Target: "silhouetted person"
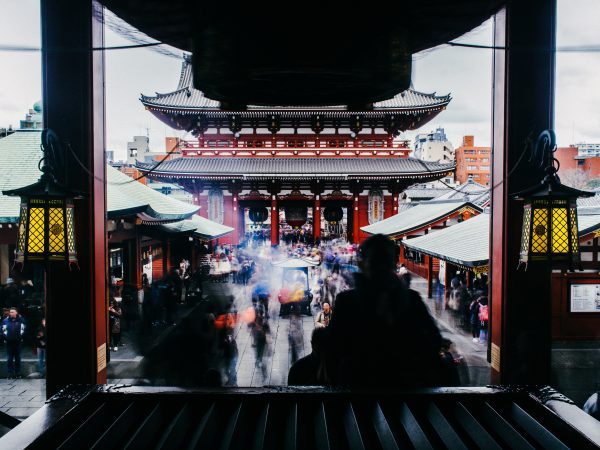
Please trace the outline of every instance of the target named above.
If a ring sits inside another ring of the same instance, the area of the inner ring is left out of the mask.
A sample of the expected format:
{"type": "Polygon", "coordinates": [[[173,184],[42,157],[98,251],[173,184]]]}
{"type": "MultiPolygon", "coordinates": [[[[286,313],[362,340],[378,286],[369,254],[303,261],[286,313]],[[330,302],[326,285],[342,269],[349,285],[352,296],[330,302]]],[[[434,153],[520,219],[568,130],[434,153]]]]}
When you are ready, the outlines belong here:
{"type": "Polygon", "coordinates": [[[331,341],[329,352],[332,384],[354,387],[408,387],[433,386],[442,384],[440,374],[441,362],[439,354],[441,346],[441,337],[434,320],[417,292],[408,289],[395,273],[399,249],[390,239],[382,235],[374,235],[366,240],[360,248],[359,266],[362,272],[356,275],[355,288],[341,293],[337,296],[332,317],[328,329],[331,341]]]}
{"type": "Polygon", "coordinates": [[[328,378],[326,372],[326,366],[324,356],[327,340],[327,330],[323,327],[312,330],[311,342],[312,352],[308,355],[295,362],[290,368],[288,376],[288,385],[321,385],[328,384],[328,378]]]}

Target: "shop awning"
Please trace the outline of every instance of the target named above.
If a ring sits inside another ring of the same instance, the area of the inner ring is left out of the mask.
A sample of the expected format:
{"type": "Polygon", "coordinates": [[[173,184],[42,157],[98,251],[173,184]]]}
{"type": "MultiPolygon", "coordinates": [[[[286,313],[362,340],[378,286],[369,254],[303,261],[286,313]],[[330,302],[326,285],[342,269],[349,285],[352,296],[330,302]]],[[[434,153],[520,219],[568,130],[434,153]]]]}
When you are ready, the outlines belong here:
{"type": "Polygon", "coordinates": [[[473,212],[481,212],[482,208],[470,202],[461,201],[441,202],[432,201],[423,203],[403,211],[391,217],[367,226],[360,228],[364,231],[370,234],[383,234],[392,237],[398,237],[430,226],[449,217],[458,212],[464,209],[473,212]]]}
{"type": "Polygon", "coordinates": [[[283,268],[303,268],[314,267],[320,264],[318,263],[320,262],[307,259],[299,258],[291,258],[283,260],[271,262],[273,266],[283,268]]]}
{"type": "Polygon", "coordinates": [[[208,219],[194,214],[190,219],[172,223],[161,225],[160,228],[168,233],[189,233],[190,235],[198,238],[207,240],[219,238],[232,232],[234,228],[214,222],[208,219]]]}
{"type": "Polygon", "coordinates": [[[447,228],[413,239],[402,241],[402,245],[408,249],[415,250],[464,267],[477,267],[487,265],[489,260],[489,230],[490,214],[483,213],[477,216],[447,228]]]}
{"type": "MultiPolygon", "coordinates": [[[[402,241],[402,245],[407,249],[414,250],[463,267],[471,268],[487,266],[489,261],[489,235],[491,215],[487,212],[447,228],[413,239],[402,241]]],[[[578,224],[580,237],[600,230],[600,211],[586,211],[586,208],[579,208],[578,213],[578,224]]]]}

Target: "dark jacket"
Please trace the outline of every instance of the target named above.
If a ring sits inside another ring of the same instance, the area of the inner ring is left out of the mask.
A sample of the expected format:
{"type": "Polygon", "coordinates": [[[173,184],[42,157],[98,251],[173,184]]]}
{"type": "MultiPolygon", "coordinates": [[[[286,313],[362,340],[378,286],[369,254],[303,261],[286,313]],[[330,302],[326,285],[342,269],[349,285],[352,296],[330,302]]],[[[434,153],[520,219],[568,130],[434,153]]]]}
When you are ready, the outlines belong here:
{"type": "Polygon", "coordinates": [[[416,387],[442,385],[440,356],[441,336],[433,318],[417,292],[410,290],[395,274],[391,273],[372,281],[361,274],[356,274],[356,288],[339,294],[336,299],[335,308],[328,328],[330,335],[328,354],[331,358],[329,365],[333,384],[355,387],[416,387]]]}
{"type": "Polygon", "coordinates": [[[23,336],[25,332],[25,325],[23,321],[20,316],[12,320],[9,316],[2,321],[2,336],[5,341],[10,342],[18,342],[22,341],[23,336]]]}

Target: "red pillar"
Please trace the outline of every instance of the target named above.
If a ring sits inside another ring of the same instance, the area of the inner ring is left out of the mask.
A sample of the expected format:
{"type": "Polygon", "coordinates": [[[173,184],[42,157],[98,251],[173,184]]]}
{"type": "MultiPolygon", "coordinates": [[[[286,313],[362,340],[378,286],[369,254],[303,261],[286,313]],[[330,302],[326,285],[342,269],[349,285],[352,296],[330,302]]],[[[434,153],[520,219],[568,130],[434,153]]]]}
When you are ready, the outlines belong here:
{"type": "Polygon", "coordinates": [[[313,210],[313,236],[315,240],[321,238],[321,212],[320,199],[320,195],[315,195],[313,210]]]}
{"type": "Polygon", "coordinates": [[[236,246],[239,242],[239,224],[238,201],[238,192],[234,190],[232,194],[232,224],[231,226],[235,229],[231,235],[231,244],[236,246]]]}
{"type": "Polygon", "coordinates": [[[405,261],[405,248],[403,244],[402,246],[402,240],[399,241],[400,245],[399,263],[404,265],[405,261]]]}
{"type": "Polygon", "coordinates": [[[134,240],[133,247],[133,251],[131,256],[134,260],[129,263],[133,265],[134,274],[133,272],[134,279],[133,280],[137,290],[142,289],[142,282],[141,245],[141,236],[140,232],[136,229],[136,236],[134,240]]]}
{"type": "Polygon", "coordinates": [[[272,195],[271,206],[271,245],[275,246],[279,245],[279,211],[277,199],[277,195],[272,195]]]}
{"type": "Polygon", "coordinates": [[[385,195],[384,198],[384,219],[388,218],[395,214],[394,210],[393,209],[393,204],[392,200],[393,196],[389,195],[385,195]]]}
{"type": "Polygon", "coordinates": [[[432,298],[433,286],[433,257],[429,255],[425,255],[425,261],[427,265],[427,297],[431,299],[432,298]]]}
{"type": "Polygon", "coordinates": [[[359,243],[359,234],[360,230],[359,225],[359,195],[355,193],[353,200],[353,217],[352,215],[353,221],[353,243],[359,243]]]}

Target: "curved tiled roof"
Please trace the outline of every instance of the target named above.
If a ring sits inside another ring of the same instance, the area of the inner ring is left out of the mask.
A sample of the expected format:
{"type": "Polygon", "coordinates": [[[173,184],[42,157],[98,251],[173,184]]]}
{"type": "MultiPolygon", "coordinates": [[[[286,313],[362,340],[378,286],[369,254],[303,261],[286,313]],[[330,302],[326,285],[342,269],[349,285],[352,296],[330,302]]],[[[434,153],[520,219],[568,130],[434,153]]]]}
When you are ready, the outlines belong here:
{"type": "Polygon", "coordinates": [[[427,227],[466,207],[481,211],[479,207],[469,202],[461,201],[449,201],[451,202],[439,203],[423,202],[414,207],[405,210],[388,218],[367,226],[360,229],[370,234],[382,234],[393,237],[398,237],[422,228],[427,227]]]}
{"type": "Polygon", "coordinates": [[[31,131],[20,130],[0,140],[0,159],[1,163],[0,178],[0,222],[15,223],[19,221],[19,213],[20,197],[2,195],[2,190],[9,190],[19,188],[37,182],[41,174],[38,168],[38,161],[42,158],[41,143],[41,130],[31,131]]]}
{"type": "MultiPolygon", "coordinates": [[[[157,92],[155,96],[140,95],[142,103],[148,107],[193,111],[220,111],[220,102],[208,98],[200,91],[193,87],[192,66],[189,57],[184,57],[178,86],[175,91],[162,94],[157,92]]],[[[381,110],[386,111],[427,109],[433,107],[442,107],[448,104],[451,99],[450,94],[436,97],[435,93],[429,94],[419,92],[413,89],[409,88],[390,99],[373,104],[373,111],[381,110]]],[[[267,111],[284,108],[291,110],[347,110],[346,106],[331,106],[309,107],[296,106],[272,107],[254,106],[250,105],[247,110],[262,110],[267,111]]]]}
{"type": "MultiPolygon", "coordinates": [[[[490,214],[485,212],[470,219],[452,226],[413,239],[402,241],[403,246],[465,267],[474,267],[487,265],[489,261],[489,246],[490,214]]],[[[600,229],[600,214],[588,214],[584,208],[578,208],[578,229],[580,238],[585,235],[600,229]]]]}
{"type": "MultiPolygon", "coordinates": [[[[157,169],[152,171],[153,174],[204,175],[222,176],[227,175],[235,175],[243,177],[269,176],[282,177],[308,177],[313,176],[351,178],[355,176],[375,177],[380,176],[392,177],[397,176],[401,177],[418,175],[437,174],[454,170],[454,165],[426,162],[411,158],[311,158],[261,157],[222,157],[218,158],[198,157],[183,157],[163,162],[157,169]]],[[[137,167],[144,172],[152,168],[154,164],[138,163],[137,167]]]]}
{"type": "Polygon", "coordinates": [[[403,246],[462,266],[473,267],[487,265],[489,260],[489,232],[490,214],[484,213],[470,219],[446,228],[412,239],[401,242],[403,246]]]}
{"type": "MultiPolygon", "coordinates": [[[[136,181],[112,167],[107,165],[106,169],[107,189],[107,213],[110,218],[122,217],[126,215],[140,215],[143,220],[156,221],[168,221],[186,219],[198,211],[198,207],[172,198],[162,194],[136,181]]],[[[19,213],[20,197],[4,196],[1,190],[9,190],[25,186],[36,182],[41,174],[38,168],[38,162],[42,155],[40,147],[41,141],[41,130],[33,131],[18,131],[0,140],[0,158],[2,170],[0,170],[0,223],[17,223],[19,219],[19,213]]]]}
{"type": "Polygon", "coordinates": [[[136,214],[140,212],[154,219],[163,220],[180,220],[189,218],[199,210],[198,206],[189,204],[160,193],[149,187],[132,179],[127,175],[108,165],[106,169],[107,189],[107,210],[109,219],[132,213],[136,214]]]}

